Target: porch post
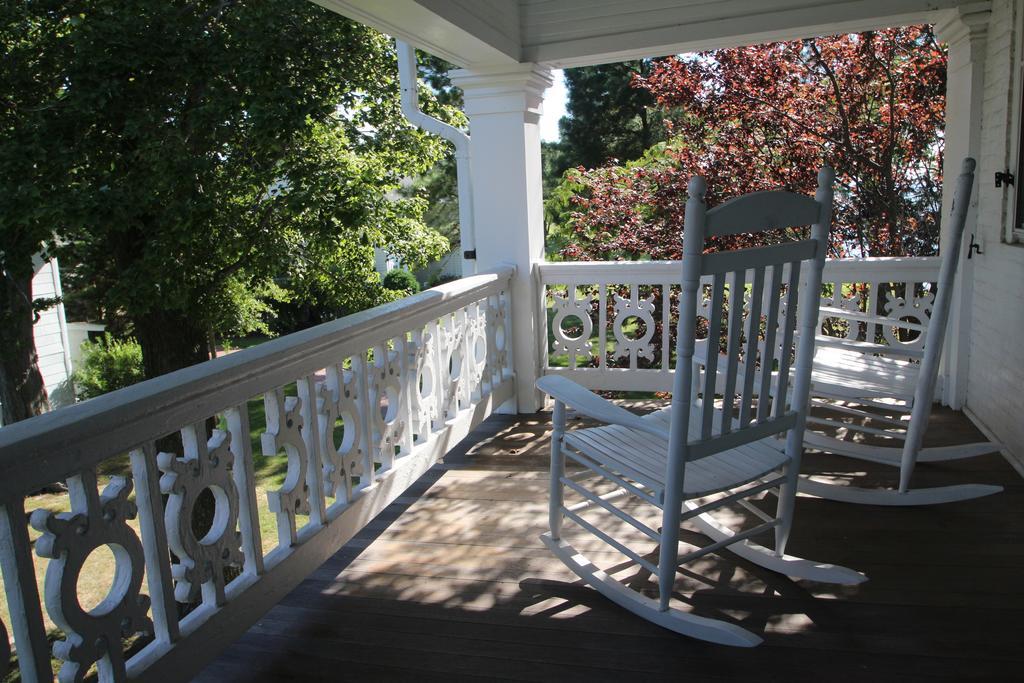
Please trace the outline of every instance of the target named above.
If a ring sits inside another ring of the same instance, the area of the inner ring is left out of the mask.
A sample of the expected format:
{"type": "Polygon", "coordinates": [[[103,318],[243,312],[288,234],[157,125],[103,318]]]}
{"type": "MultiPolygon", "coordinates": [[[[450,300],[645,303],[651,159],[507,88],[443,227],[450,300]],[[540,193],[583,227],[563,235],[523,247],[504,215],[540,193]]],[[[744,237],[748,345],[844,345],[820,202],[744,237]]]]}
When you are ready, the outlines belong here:
{"type": "MultiPolygon", "coordinates": [[[[949,241],[948,218],[951,212],[955,184],[963,158],[971,156],[980,162],[982,113],[986,42],[990,14],[989,3],[981,2],[953,11],[935,25],[937,37],[948,44],[949,54],[947,78],[945,129],[944,174],[941,221],[940,252],[949,241]]],[[[966,397],[968,365],[970,308],[972,304],[974,260],[965,258],[971,235],[977,232],[977,208],[979,192],[976,184],[973,192],[961,248],[960,271],[957,276],[944,353],[940,373],[942,402],[956,409],[962,408],[966,397]]],[[[978,173],[976,183],[985,181],[983,174],[978,173]]]]}
{"type": "Polygon", "coordinates": [[[539,296],[533,275],[533,265],[544,257],[543,205],[539,121],[544,90],[552,84],[551,70],[529,63],[460,70],[451,73],[452,82],[464,91],[465,110],[470,122],[470,142],[473,207],[475,220],[477,272],[484,272],[502,263],[516,265],[517,272],[513,282],[510,344],[517,384],[515,411],[525,413],[534,412],[542,406],[542,400],[534,385],[539,376],[543,340],[539,340],[540,325],[536,319],[539,296]]]}

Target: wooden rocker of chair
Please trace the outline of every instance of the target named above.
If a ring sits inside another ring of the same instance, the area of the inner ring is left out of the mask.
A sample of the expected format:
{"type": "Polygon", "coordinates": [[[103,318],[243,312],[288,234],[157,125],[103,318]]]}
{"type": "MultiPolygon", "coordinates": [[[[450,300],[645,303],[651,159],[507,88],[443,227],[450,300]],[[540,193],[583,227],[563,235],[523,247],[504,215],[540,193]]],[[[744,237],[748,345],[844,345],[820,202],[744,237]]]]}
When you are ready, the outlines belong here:
{"type": "Polygon", "coordinates": [[[952,210],[948,244],[943,245],[937,295],[933,305],[930,322],[926,328],[912,323],[822,307],[821,317],[844,317],[857,321],[912,328],[925,336],[920,362],[879,355],[873,345],[819,336],[811,380],[812,404],[878,420],[883,419],[889,425],[884,430],[840,423],[833,420],[811,416],[808,420],[813,424],[841,426],[902,441],[901,447],[875,446],[839,439],[817,431],[807,430],[804,436],[805,446],[835,454],[900,467],[899,489],[876,489],[842,485],[807,477],[801,479],[799,486],[801,492],[837,501],[866,504],[898,506],[936,504],[976,498],[1002,491],[1000,486],[967,484],[912,489],[909,484],[917,462],[937,462],[974,457],[1000,450],[1000,445],[990,442],[922,448],[922,441],[930,418],[943,343],[949,318],[954,282],[974,177],[975,160],[966,158],[957,183],[952,210]],[[905,433],[899,421],[878,417],[860,408],[851,408],[850,403],[865,407],[880,406],[911,414],[905,433]]]}
{"type": "Polygon", "coordinates": [[[678,566],[725,548],[754,563],[789,576],[839,584],[860,584],[866,577],[850,569],[800,559],[785,553],[793,521],[822,274],[832,211],[832,171],[824,167],[815,198],[784,192],[762,192],[738,197],[708,212],[704,203],[706,187],[702,178],[691,179],[685,219],[683,273],[672,408],[641,417],[605,400],[564,377],[546,376],[536,386],[554,398],[549,519],[550,531],[541,537],[556,556],[591,586],[616,603],[654,623],[692,637],[735,646],[754,646],[762,639],[736,624],[701,616],[670,606],[678,566]],[[567,520],[656,576],[660,596],[655,600],[623,585],[571,545],[562,530],[567,520]],[[751,249],[704,254],[704,238],[812,224],[811,238],[751,249]],[[782,393],[791,401],[754,401],[755,396],[770,393],[759,382],[758,366],[781,368],[782,393]],[[747,529],[733,529],[714,513],[732,505],[742,505],[763,522],[747,529]],[[680,524],[689,519],[713,542],[696,550],[680,553],[680,524]],[[697,316],[708,316],[708,344],[726,344],[722,362],[715,352],[695,359],[697,316]],[[566,431],[566,407],[605,424],[595,428],[566,431]],[[774,516],[752,505],[747,499],[772,493],[778,496],[774,516]],[[797,335],[797,296],[800,291],[812,293],[801,310],[797,335]],[[795,354],[793,388],[786,392],[789,366],[795,354]],[[638,552],[636,542],[654,543],[658,551],[638,552]],[[710,277],[709,301],[704,305],[702,277],[710,277]],[[774,535],[773,548],[752,540],[765,535],[774,535]],[[567,458],[583,469],[568,476],[565,465],[567,458]],[[645,511],[660,521],[660,531],[643,519],[645,511]],[[566,489],[583,500],[567,505],[566,489]],[[621,538],[621,529],[636,535],[631,542],[621,538]],[[786,315],[778,316],[780,300],[788,306],[786,315]],[[722,408],[716,407],[716,394],[723,394],[722,408]]]}

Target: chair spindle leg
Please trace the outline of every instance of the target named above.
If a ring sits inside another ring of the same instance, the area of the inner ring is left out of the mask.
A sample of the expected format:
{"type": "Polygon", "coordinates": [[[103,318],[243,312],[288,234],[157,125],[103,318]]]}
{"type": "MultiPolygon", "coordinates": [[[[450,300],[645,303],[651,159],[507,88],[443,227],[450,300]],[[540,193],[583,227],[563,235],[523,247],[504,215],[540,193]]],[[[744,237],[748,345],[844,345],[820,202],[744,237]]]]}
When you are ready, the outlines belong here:
{"type": "Polygon", "coordinates": [[[564,402],[555,400],[553,411],[553,430],[551,438],[551,458],[549,504],[549,524],[552,537],[555,541],[559,539],[563,516],[562,510],[563,504],[563,485],[561,480],[565,473],[565,459],[562,450],[562,440],[565,430],[566,416],[564,402]]]}

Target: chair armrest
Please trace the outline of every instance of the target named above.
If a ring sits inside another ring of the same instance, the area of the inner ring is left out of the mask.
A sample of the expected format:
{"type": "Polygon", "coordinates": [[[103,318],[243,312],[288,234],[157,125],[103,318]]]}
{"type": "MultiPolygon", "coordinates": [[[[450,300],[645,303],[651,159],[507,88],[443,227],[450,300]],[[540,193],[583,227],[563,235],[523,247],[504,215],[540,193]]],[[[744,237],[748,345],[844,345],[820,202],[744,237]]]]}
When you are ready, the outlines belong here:
{"type": "Polygon", "coordinates": [[[821,306],[819,310],[819,319],[826,318],[841,318],[863,322],[874,323],[897,327],[923,332],[927,331],[927,325],[907,321],[889,317],[879,316],[857,311],[850,311],[842,308],[821,306]]]}
{"type": "Polygon", "coordinates": [[[555,375],[549,375],[539,379],[536,384],[537,388],[559,401],[572,408],[577,412],[606,424],[614,424],[644,432],[667,439],[669,433],[661,427],[648,421],[601,397],[568,378],[555,375]]]}

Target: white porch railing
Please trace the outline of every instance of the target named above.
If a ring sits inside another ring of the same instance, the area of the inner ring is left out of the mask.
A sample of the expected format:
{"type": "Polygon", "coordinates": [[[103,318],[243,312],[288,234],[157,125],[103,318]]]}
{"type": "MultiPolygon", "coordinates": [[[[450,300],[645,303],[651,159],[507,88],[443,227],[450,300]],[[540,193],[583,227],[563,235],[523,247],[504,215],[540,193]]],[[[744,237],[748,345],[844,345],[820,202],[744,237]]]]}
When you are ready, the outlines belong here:
{"type": "MultiPolygon", "coordinates": [[[[183,680],[234,639],[382,510],[494,409],[515,396],[510,347],[510,271],[462,279],[396,303],[370,310],[0,430],[0,567],[12,621],[0,625],[0,677],[5,666],[6,626],[13,632],[23,681],[52,678],[46,616],[62,631],[52,653],[64,663],[61,678],[97,663],[102,679],[183,680]],[[78,575],[87,557],[105,545],[114,553],[110,595],[90,610],[79,604],[78,575]],[[283,486],[264,491],[256,487],[251,430],[257,433],[264,454],[288,460],[283,486]],[[67,481],[69,513],[36,510],[26,524],[26,498],[52,481],[67,481]],[[215,501],[213,520],[200,539],[194,530],[192,509],[203,491],[215,501]],[[118,467],[131,471],[98,491],[104,472],[118,467]],[[262,538],[259,510],[272,517],[273,539],[262,538]],[[35,579],[39,562],[47,567],[41,598],[35,579]],[[151,642],[128,650],[129,639],[142,632],[151,642]],[[40,532],[34,556],[30,525],[40,532]],[[253,430],[251,416],[267,426],[253,430]]],[[[675,317],[671,303],[682,271],[678,262],[578,262],[538,264],[542,372],[567,375],[593,389],[670,390],[675,317]]],[[[823,305],[839,310],[823,319],[825,332],[913,355],[915,326],[926,329],[938,258],[837,260],[826,263],[823,305]],[[902,328],[859,319],[869,313],[904,321],[902,328]]]]}
{"type": "MultiPolygon", "coordinates": [[[[676,295],[680,289],[681,263],[673,261],[640,262],[549,262],[538,264],[540,288],[542,367],[543,374],[563,374],[591,389],[634,391],[669,391],[672,383],[676,295]]],[[[939,258],[880,258],[827,260],[823,277],[822,305],[839,310],[821,317],[825,334],[858,340],[910,356],[922,343],[921,333],[927,326],[939,268],[939,258]],[[858,313],[893,318],[894,326],[858,320],[858,313]]]]}
{"type": "MultiPolygon", "coordinates": [[[[498,406],[514,396],[509,338],[511,270],[462,279],[406,299],[289,336],[0,430],[0,564],[23,681],[50,680],[53,676],[43,610],[62,632],[52,652],[63,664],[59,678],[70,680],[96,663],[101,679],[185,680],[339,548],[498,406]],[[89,611],[81,605],[77,579],[87,557],[107,545],[115,559],[109,595],[89,611]],[[284,485],[261,496],[256,487],[250,429],[250,411],[267,423],[261,438],[263,454],[288,456],[284,485]],[[42,533],[33,546],[26,519],[26,496],[55,481],[67,481],[70,512],[32,511],[31,526],[42,533]],[[205,490],[215,499],[215,515],[201,539],[194,531],[193,506],[205,490]],[[277,546],[265,553],[258,512],[264,504],[275,519],[277,546]],[[128,456],[131,476],[113,476],[102,492],[97,489],[104,470],[128,456]],[[153,634],[149,643],[129,656],[124,644],[136,634],[153,634]],[[36,583],[36,562],[47,563],[42,601],[36,583]],[[195,607],[179,618],[183,601],[195,607]]],[[[7,636],[0,622],[0,679],[7,665],[7,636]]]]}

